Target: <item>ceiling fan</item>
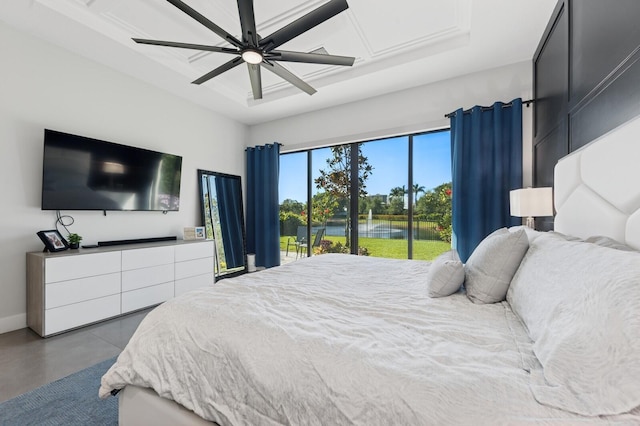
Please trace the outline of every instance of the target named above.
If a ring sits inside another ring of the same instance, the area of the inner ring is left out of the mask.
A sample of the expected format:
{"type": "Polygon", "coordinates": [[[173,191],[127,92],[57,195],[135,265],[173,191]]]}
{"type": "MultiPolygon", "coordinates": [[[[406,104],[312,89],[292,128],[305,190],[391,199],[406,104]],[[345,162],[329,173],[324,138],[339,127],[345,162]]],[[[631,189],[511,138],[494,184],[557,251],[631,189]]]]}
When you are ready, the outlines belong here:
{"type": "Polygon", "coordinates": [[[347,9],[348,5],[346,0],[332,0],[296,20],[266,37],[260,37],[257,33],[254,13],[253,0],[237,0],[242,34],[241,41],[180,0],[166,0],[170,3],[215,33],[234,47],[225,47],[167,41],[132,38],[136,43],[208,51],[235,55],[233,59],[218,67],[192,82],[194,84],[201,84],[243,63],[247,64],[254,99],[262,99],[261,67],[269,70],[310,95],[316,92],[314,88],[279,64],[278,61],[349,66],[353,65],[355,58],[351,57],[325,54],[278,50],[278,47],[347,9]]]}

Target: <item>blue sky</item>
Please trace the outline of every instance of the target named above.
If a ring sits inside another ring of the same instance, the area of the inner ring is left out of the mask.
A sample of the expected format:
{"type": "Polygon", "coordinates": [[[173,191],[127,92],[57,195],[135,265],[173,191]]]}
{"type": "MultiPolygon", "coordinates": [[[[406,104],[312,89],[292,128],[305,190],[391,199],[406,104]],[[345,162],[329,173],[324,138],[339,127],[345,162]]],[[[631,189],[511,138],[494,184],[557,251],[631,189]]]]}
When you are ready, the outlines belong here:
{"type": "MultiPolygon", "coordinates": [[[[388,194],[391,188],[399,186],[407,186],[408,154],[408,138],[404,136],[363,143],[363,155],[367,157],[369,164],[373,166],[373,170],[369,178],[366,182],[366,189],[369,195],[382,194],[388,194]]],[[[443,131],[414,136],[414,182],[429,190],[443,183],[451,181],[450,131],[443,131]]],[[[280,178],[279,193],[280,203],[285,199],[293,199],[302,202],[306,202],[306,153],[294,153],[280,156],[280,178]]],[[[326,160],[330,153],[329,148],[315,149],[312,153],[312,173],[314,180],[319,174],[319,169],[327,169],[326,160]]],[[[311,191],[315,194],[317,190],[314,185],[311,191]]]]}

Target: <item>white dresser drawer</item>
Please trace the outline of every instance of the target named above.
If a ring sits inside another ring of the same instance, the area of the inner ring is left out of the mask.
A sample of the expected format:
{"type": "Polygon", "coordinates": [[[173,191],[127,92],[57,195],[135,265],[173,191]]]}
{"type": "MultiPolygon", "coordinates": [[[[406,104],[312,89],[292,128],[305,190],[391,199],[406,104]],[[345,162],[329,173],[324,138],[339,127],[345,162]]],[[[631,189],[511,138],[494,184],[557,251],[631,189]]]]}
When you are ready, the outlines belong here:
{"type": "Polygon", "coordinates": [[[125,292],[137,289],[168,282],[173,282],[174,278],[174,263],[169,264],[145,268],[123,271],[122,274],[122,291],[125,292]]]}
{"type": "Polygon", "coordinates": [[[175,281],[175,296],[179,295],[192,290],[209,286],[212,286],[214,282],[214,277],[212,272],[207,274],[181,279],[175,281]]]}
{"type": "Polygon", "coordinates": [[[126,250],[122,250],[122,269],[123,271],[148,267],[174,263],[174,246],[165,246],[163,247],[155,247],[138,249],[126,250]]]}
{"type": "Polygon", "coordinates": [[[174,282],[167,283],[122,293],[122,313],[124,313],[132,311],[161,303],[173,297],[174,295],[174,282]]]}
{"type": "Polygon", "coordinates": [[[175,261],[179,262],[196,259],[210,257],[214,256],[214,241],[202,241],[204,242],[192,243],[187,243],[180,245],[175,245],[175,261]]]}
{"type": "Polygon", "coordinates": [[[73,256],[68,256],[49,258],[45,260],[45,283],[50,283],[106,274],[110,273],[119,272],[121,267],[121,254],[118,250],[113,252],[96,253],[73,256]]]}
{"type": "Polygon", "coordinates": [[[46,304],[45,309],[49,309],[93,299],[99,298],[120,293],[120,272],[115,273],[54,283],[45,284],[45,296],[46,304]]]}
{"type": "Polygon", "coordinates": [[[44,331],[44,335],[49,335],[94,322],[104,319],[116,316],[120,314],[120,295],[113,295],[105,297],[91,300],[83,302],[45,310],[46,319],[44,331]]]}
{"type": "Polygon", "coordinates": [[[208,273],[212,273],[214,268],[214,261],[212,257],[210,258],[205,258],[181,262],[175,264],[175,279],[177,280],[189,277],[206,274],[208,273]]]}

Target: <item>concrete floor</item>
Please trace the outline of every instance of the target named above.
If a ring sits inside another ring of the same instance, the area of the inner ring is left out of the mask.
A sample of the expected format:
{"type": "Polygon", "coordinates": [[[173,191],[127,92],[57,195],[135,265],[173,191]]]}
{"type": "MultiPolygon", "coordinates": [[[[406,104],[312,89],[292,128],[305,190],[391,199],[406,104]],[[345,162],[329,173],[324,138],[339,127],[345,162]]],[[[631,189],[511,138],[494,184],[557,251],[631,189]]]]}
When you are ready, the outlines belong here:
{"type": "Polygon", "coordinates": [[[292,262],[300,258],[301,257],[296,257],[296,251],[292,249],[294,251],[289,252],[287,256],[286,251],[280,251],[281,255],[280,257],[281,261],[281,265],[284,264],[292,262]]]}
{"type": "Polygon", "coordinates": [[[127,343],[139,324],[150,310],[149,309],[44,339],[28,328],[18,330],[0,335],[0,402],[4,401],[76,372],[119,354],[127,343]]]}

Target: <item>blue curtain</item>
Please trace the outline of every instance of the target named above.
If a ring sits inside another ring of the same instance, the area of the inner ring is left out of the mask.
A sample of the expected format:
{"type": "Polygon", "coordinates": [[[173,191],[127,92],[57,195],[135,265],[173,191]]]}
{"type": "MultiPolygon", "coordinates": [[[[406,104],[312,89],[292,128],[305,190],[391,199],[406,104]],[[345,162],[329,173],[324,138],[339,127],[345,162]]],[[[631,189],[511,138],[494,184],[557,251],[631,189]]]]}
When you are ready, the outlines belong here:
{"type": "Polygon", "coordinates": [[[462,261],[465,262],[482,239],[497,228],[521,224],[521,219],[510,216],[509,205],[509,190],[522,187],[522,101],[519,97],[507,105],[497,101],[492,107],[476,106],[469,111],[457,110],[451,117],[452,187],[452,205],[453,247],[457,249],[462,261]]]}
{"type": "Polygon", "coordinates": [[[216,195],[218,202],[218,209],[226,264],[228,269],[236,268],[245,265],[244,255],[242,220],[238,206],[242,206],[242,196],[240,179],[220,176],[211,176],[210,179],[215,180],[216,195]]]}
{"type": "Polygon", "coordinates": [[[280,265],[279,204],[278,190],[279,180],[279,144],[275,143],[247,149],[247,253],[255,253],[256,266],[272,267],[280,265]]]}

